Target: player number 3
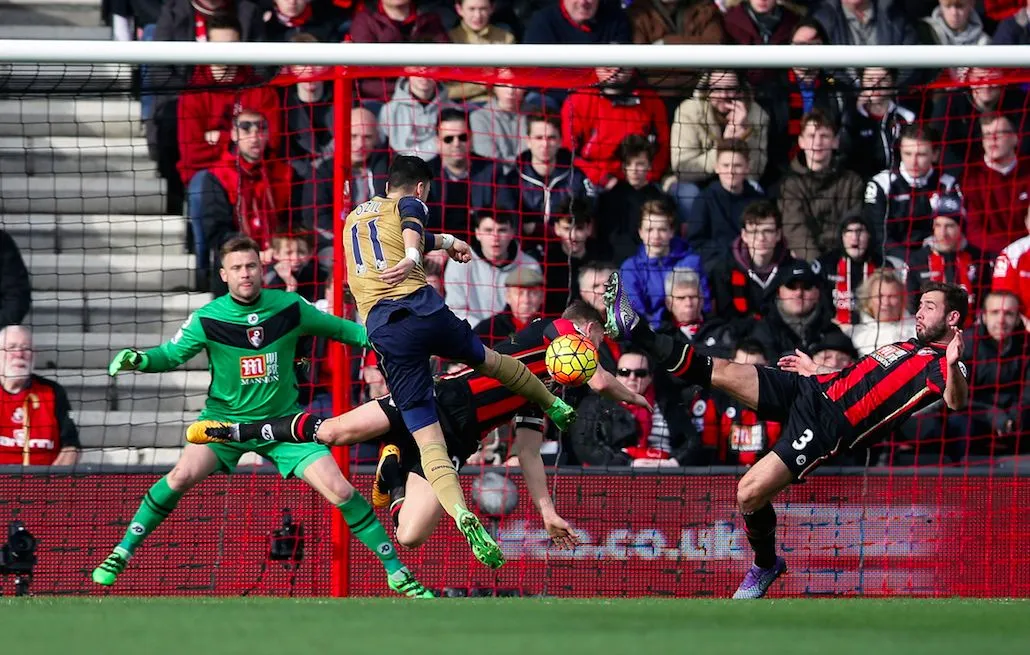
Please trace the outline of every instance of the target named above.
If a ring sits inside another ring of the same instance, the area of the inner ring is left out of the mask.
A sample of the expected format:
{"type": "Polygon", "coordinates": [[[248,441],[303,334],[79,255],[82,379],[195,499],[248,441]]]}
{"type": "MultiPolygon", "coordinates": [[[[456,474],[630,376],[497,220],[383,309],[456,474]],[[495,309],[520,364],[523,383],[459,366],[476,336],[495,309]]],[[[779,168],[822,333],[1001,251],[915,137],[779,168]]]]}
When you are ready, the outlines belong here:
{"type": "Polygon", "coordinates": [[[814,437],[813,431],[810,429],[806,429],[800,436],[800,437],[792,442],[792,447],[796,450],[803,450],[814,437]]]}

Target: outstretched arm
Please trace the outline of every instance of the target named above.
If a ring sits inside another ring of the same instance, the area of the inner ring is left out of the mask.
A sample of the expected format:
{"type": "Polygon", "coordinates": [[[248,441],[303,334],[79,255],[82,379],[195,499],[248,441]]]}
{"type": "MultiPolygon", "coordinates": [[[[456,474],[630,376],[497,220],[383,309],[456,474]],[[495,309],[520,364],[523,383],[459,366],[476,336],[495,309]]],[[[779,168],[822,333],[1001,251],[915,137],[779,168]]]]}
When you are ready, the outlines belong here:
{"type": "Polygon", "coordinates": [[[598,368],[587,384],[592,390],[608,399],[628,403],[651,410],[653,409],[645,398],[641,395],[631,391],[604,369],[598,368]]]}
{"type": "Polygon", "coordinates": [[[122,370],[138,370],[144,372],[162,372],[172,370],[189,360],[205,348],[206,338],[199,319],[195,313],[190,315],[170,340],[154,348],[141,352],[131,349],[126,349],[119,352],[109,366],[109,374],[113,376],[122,370]]]}
{"type": "Polygon", "coordinates": [[[518,458],[526,486],[548,532],[553,542],[559,549],[574,548],[579,542],[578,537],[565,520],[557,514],[547,488],[547,476],[540,452],[543,438],[542,432],[524,428],[517,428],[513,448],[518,458]]]}
{"type": "Polygon", "coordinates": [[[306,300],[298,295],[301,317],[301,330],[306,334],[324,337],[346,344],[368,348],[369,344],[366,329],[357,323],[323,312],[312,305],[306,300]]]}
{"type": "Polygon", "coordinates": [[[783,356],[778,362],[778,367],[785,371],[796,373],[803,376],[823,375],[837,372],[840,369],[836,369],[821,365],[816,365],[809,355],[796,348],[795,354],[783,356]]]}

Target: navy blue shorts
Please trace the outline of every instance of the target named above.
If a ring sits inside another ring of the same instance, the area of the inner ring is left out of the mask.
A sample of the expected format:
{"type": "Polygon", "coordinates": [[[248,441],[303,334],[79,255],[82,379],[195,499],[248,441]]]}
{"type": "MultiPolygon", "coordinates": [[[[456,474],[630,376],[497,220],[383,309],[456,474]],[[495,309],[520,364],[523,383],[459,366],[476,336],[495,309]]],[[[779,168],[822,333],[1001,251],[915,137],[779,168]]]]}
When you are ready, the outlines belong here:
{"type": "Polygon", "coordinates": [[[400,410],[408,429],[411,433],[438,421],[434,398],[434,388],[430,357],[437,356],[476,367],[485,361],[485,347],[467,321],[459,319],[447,307],[421,317],[405,309],[395,310],[386,322],[369,335],[393,399],[400,410]]]}

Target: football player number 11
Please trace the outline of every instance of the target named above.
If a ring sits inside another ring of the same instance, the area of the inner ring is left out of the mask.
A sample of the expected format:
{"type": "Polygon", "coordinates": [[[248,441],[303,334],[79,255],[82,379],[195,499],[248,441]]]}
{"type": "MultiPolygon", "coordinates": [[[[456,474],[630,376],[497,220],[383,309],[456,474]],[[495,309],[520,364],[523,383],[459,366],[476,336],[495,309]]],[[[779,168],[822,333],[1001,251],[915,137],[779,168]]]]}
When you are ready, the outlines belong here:
{"type": "Polygon", "coordinates": [[[357,272],[360,276],[368,270],[361,245],[363,241],[371,246],[371,252],[374,262],[375,270],[379,272],[386,270],[387,265],[383,248],[379,238],[377,219],[366,222],[356,222],[351,229],[352,250],[357,272]],[[365,235],[361,234],[363,227],[367,228],[365,235]]]}

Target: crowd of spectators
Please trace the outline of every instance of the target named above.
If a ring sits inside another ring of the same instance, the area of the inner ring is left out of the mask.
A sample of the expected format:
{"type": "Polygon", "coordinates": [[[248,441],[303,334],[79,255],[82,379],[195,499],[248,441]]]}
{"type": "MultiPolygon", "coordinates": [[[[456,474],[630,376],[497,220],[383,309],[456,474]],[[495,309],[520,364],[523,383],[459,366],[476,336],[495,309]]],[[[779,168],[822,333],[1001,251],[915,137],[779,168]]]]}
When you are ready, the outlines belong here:
{"type": "MultiPolygon", "coordinates": [[[[853,454],[853,462],[959,461],[1029,452],[1023,413],[1030,408],[1025,327],[1030,321],[1030,180],[1027,87],[1010,72],[975,68],[826,70],[815,63],[786,70],[645,70],[597,68],[592,83],[576,88],[548,88],[545,75],[488,84],[449,80],[414,69],[398,78],[362,77],[352,83],[346,207],[384,192],[388,161],[395,152],[423,157],[437,173],[429,197],[431,228],[469,238],[475,256],[463,267],[430,259],[430,276],[451,308],[490,343],[505,339],[537,316],[553,316],[577,296],[599,309],[607,273],[620,269],[636,309],[657,330],[682,333],[709,352],[739,361],[773,365],[780,356],[799,347],[826,364],[840,367],[886,344],[915,336],[913,313],[922,282],[959,283],[971,293],[965,356],[972,372],[973,409],[958,416],[933,408],[907,424],[890,444],[853,454]]],[[[378,0],[125,0],[114,5],[117,38],[367,43],[718,44],[965,45],[1030,44],[1030,2],[851,0],[457,0],[378,0]]],[[[303,66],[274,71],[229,66],[150,68],[143,72],[144,113],[152,155],[169,181],[174,212],[186,207],[201,287],[220,293],[210,253],[234,233],[245,232],[263,243],[270,282],[323,298],[332,248],[336,155],[335,113],[342,110],[327,70],[303,66]]],[[[601,359],[621,380],[656,401],[650,414],[589,396],[563,450],[569,463],[647,466],[750,463],[769,449],[779,431],[727,397],[678,388],[641,352],[607,342],[601,359]]],[[[359,376],[375,387],[374,365],[364,361],[359,376]]]]}

